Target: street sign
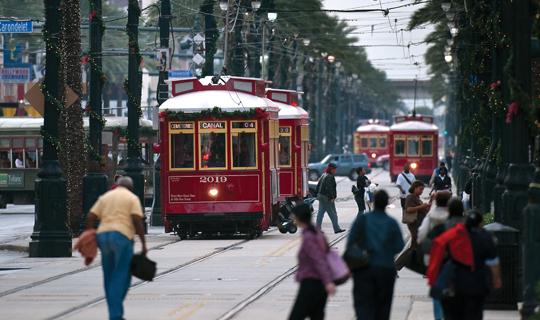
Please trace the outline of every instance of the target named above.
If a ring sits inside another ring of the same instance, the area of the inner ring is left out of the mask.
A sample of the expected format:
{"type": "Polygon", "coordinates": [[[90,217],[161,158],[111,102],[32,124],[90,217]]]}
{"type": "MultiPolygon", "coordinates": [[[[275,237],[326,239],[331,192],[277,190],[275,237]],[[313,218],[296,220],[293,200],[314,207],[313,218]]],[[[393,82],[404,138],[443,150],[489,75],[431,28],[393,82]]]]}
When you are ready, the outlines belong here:
{"type": "Polygon", "coordinates": [[[29,20],[27,21],[22,21],[4,20],[0,20],[0,33],[32,33],[33,31],[33,22],[29,20]]]}
{"type": "Polygon", "coordinates": [[[169,70],[168,73],[168,77],[171,78],[186,78],[193,77],[191,70],[169,70]]]}
{"type": "Polygon", "coordinates": [[[30,67],[16,67],[12,68],[0,68],[0,82],[9,83],[25,83],[30,81],[31,69],[30,67]]]}

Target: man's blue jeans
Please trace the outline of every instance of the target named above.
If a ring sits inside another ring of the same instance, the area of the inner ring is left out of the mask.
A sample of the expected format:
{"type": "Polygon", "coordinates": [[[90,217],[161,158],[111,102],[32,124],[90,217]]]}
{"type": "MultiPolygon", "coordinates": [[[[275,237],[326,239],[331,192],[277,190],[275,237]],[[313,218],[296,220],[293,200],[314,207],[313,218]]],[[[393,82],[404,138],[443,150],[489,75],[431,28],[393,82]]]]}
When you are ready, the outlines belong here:
{"type": "Polygon", "coordinates": [[[329,198],[323,195],[319,195],[319,208],[316,221],[316,225],[320,230],[325,212],[327,212],[330,219],[332,223],[334,231],[335,233],[341,229],[339,225],[338,220],[337,211],[335,206],[335,202],[329,200],[329,198]]]}
{"type": "Polygon", "coordinates": [[[110,320],[118,320],[123,318],[123,303],[130,285],[131,279],[131,274],[130,267],[133,254],[133,241],[129,239],[120,232],[112,231],[112,232],[97,233],[97,243],[102,255],[102,266],[104,277],[104,285],[110,320]]]}

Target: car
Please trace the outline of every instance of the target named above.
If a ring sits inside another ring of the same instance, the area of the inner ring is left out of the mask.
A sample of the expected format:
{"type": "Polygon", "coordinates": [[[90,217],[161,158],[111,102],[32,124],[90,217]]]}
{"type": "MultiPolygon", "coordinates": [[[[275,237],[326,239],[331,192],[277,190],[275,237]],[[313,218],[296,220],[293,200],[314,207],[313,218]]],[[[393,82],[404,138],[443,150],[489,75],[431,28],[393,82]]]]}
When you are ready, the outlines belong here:
{"type": "Polygon", "coordinates": [[[376,159],[376,163],[377,167],[382,167],[384,170],[389,171],[389,159],[390,157],[387,153],[386,155],[382,155],[380,156],[376,159]]]}
{"type": "Polygon", "coordinates": [[[361,167],[366,168],[366,173],[370,173],[371,169],[369,166],[368,156],[365,154],[352,154],[329,154],[323,158],[320,162],[312,163],[308,164],[308,172],[309,180],[314,181],[318,180],[330,162],[337,164],[336,176],[348,176],[351,180],[355,181],[359,175],[356,172],[356,168],[361,167]]]}

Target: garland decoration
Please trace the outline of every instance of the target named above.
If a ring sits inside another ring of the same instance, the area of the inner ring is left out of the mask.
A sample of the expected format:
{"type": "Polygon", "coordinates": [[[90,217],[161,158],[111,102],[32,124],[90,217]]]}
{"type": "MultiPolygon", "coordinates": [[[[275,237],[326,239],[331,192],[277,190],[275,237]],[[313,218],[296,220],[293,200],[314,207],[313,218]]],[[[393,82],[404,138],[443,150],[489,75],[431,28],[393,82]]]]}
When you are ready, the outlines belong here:
{"type": "Polygon", "coordinates": [[[170,120],[183,121],[189,121],[206,118],[215,119],[222,119],[245,118],[266,118],[269,114],[261,108],[250,109],[246,110],[236,110],[231,112],[227,112],[216,106],[212,109],[208,109],[193,113],[188,113],[181,111],[174,111],[168,110],[165,112],[166,118],[170,120]]]}

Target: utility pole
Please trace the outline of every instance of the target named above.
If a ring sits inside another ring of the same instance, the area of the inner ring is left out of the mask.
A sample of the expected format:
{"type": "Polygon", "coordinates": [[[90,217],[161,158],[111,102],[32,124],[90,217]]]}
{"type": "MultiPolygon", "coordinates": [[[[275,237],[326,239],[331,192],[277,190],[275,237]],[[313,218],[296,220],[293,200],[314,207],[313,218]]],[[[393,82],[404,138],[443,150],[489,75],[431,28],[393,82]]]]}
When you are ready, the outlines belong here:
{"type": "MultiPolygon", "coordinates": [[[[163,57],[163,52],[168,53],[169,47],[170,22],[171,16],[171,5],[170,0],[161,0],[161,4],[159,21],[160,33],[160,45],[162,57],[161,67],[160,67],[157,90],[157,101],[158,103],[157,110],[154,121],[158,121],[158,140],[159,138],[159,106],[168,99],[168,84],[165,82],[168,78],[168,71],[171,57],[167,54],[163,57]]],[[[159,155],[154,165],[153,190],[153,197],[151,221],[151,226],[163,226],[163,221],[161,213],[160,183],[161,161],[161,155],[159,155]]]]}
{"type": "Polygon", "coordinates": [[[90,23],[90,49],[89,54],[90,72],[89,99],[88,108],[90,109],[89,126],[89,132],[90,144],[92,148],[89,155],[89,171],[83,179],[83,218],[81,222],[84,227],[86,216],[98,197],[108,190],[107,176],[102,172],[100,163],[102,155],[101,145],[102,145],[102,88],[103,84],[102,73],[102,0],[91,0],[90,5],[90,10],[95,13],[90,23]]]}
{"type": "Polygon", "coordinates": [[[132,178],[134,183],[134,192],[139,198],[142,206],[144,209],[144,176],[142,172],[141,153],[139,141],[139,122],[142,115],[141,106],[140,108],[142,74],[140,67],[142,58],[139,51],[138,38],[138,33],[139,19],[141,11],[137,0],[129,0],[128,5],[128,19],[127,26],[129,55],[128,62],[128,79],[126,87],[128,114],[128,129],[127,136],[128,152],[127,159],[126,174],[132,178]]]}
{"type": "Polygon", "coordinates": [[[59,110],[62,106],[62,91],[59,87],[60,79],[60,56],[56,49],[60,47],[60,0],[44,0],[45,14],[44,41],[46,45],[46,72],[44,81],[41,89],[45,98],[43,136],[43,162],[35,183],[36,200],[35,213],[35,223],[29,246],[29,257],[70,257],[72,243],[67,221],[66,202],[66,181],[62,176],[62,172],[58,160],[58,153],[61,147],[58,141],[58,128],[59,110]]]}

